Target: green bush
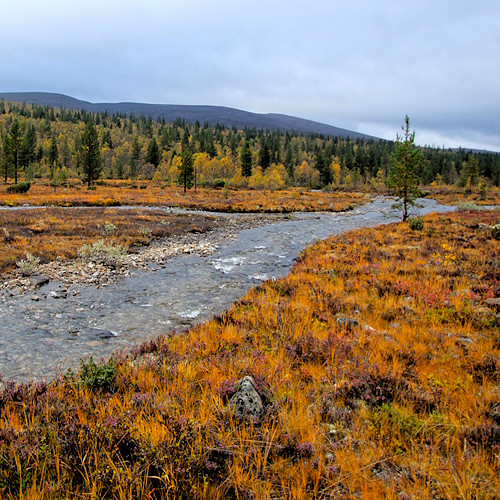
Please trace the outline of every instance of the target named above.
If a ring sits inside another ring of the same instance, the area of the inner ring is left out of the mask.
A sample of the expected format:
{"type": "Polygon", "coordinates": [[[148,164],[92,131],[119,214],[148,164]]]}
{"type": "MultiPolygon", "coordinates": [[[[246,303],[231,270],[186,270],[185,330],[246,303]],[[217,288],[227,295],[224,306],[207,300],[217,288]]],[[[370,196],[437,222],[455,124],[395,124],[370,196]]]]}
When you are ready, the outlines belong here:
{"type": "Polygon", "coordinates": [[[106,391],[112,391],[115,385],[117,361],[113,356],[106,362],[96,363],[91,355],[88,360],[80,360],[80,371],[76,374],[70,369],[66,372],[65,377],[66,381],[73,385],[77,385],[92,390],[100,389],[106,391]]]}
{"type": "Polygon", "coordinates": [[[419,231],[423,230],[424,226],[424,221],[422,218],[418,217],[419,218],[414,218],[408,219],[407,223],[411,230],[415,231],[419,231]]]}
{"type": "Polygon", "coordinates": [[[19,183],[7,186],[6,191],[9,193],[23,193],[27,192],[30,188],[32,183],[28,182],[21,182],[19,183]]]}

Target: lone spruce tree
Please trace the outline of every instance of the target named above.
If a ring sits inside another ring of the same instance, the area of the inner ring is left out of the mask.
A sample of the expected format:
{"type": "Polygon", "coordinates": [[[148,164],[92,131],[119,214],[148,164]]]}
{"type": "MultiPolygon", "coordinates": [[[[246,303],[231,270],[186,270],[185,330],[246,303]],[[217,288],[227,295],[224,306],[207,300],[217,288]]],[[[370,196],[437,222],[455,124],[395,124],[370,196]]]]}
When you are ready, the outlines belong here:
{"type": "Polygon", "coordinates": [[[420,192],[419,187],[419,175],[423,160],[422,150],[415,146],[414,142],[415,138],[415,131],[410,131],[410,120],[407,114],[405,120],[405,125],[402,127],[403,135],[398,134],[396,140],[395,150],[392,156],[392,166],[389,172],[388,181],[389,187],[398,200],[393,207],[402,210],[402,220],[405,221],[409,215],[409,209],[416,204],[415,201],[418,197],[420,192]]]}
{"type": "Polygon", "coordinates": [[[81,156],[81,163],[84,175],[84,179],[87,183],[88,187],[92,185],[94,181],[98,179],[102,168],[102,164],[99,141],[97,131],[94,124],[91,119],[88,119],[81,137],[81,148],[80,152],[81,156]]]}

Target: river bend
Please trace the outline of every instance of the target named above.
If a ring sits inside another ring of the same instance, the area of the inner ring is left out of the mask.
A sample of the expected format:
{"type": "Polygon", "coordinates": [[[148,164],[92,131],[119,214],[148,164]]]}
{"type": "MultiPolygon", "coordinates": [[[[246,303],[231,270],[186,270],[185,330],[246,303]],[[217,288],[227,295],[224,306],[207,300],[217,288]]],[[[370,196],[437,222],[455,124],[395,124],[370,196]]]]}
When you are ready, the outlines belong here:
{"type": "MultiPolygon", "coordinates": [[[[315,240],[355,229],[397,221],[400,215],[391,209],[392,200],[380,197],[368,204],[345,213],[330,213],[298,214],[289,220],[280,219],[274,224],[242,231],[237,240],[222,247],[215,253],[207,257],[185,255],[168,260],[160,267],[156,266],[146,271],[138,271],[108,287],[70,286],[67,298],[55,298],[62,285],[54,282],[43,287],[40,300],[34,301],[30,293],[1,298],[0,305],[0,373],[4,380],[26,381],[32,379],[46,379],[56,376],[71,366],[78,366],[80,358],[92,355],[95,359],[110,355],[116,350],[125,349],[172,329],[178,330],[207,319],[227,308],[250,288],[265,280],[285,275],[300,252],[315,240]]],[[[419,213],[453,210],[432,200],[422,200],[423,206],[419,213]]]]}

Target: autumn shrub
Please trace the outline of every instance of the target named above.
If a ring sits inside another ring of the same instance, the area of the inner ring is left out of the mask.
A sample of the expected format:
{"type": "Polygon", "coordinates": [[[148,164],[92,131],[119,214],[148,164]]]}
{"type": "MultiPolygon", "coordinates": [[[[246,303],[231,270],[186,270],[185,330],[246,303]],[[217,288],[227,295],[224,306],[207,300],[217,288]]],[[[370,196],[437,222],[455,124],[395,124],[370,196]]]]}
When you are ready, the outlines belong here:
{"type": "Polygon", "coordinates": [[[31,187],[31,183],[29,182],[19,182],[19,183],[7,186],[6,190],[8,194],[9,193],[25,193],[29,191],[31,187]]]}
{"type": "Polygon", "coordinates": [[[98,363],[95,362],[91,355],[87,360],[82,359],[80,365],[80,370],[76,373],[70,369],[65,373],[65,380],[69,383],[84,387],[90,390],[100,389],[106,391],[113,390],[117,373],[116,369],[117,365],[117,360],[112,357],[109,360],[98,363]]]}
{"type": "Polygon", "coordinates": [[[30,253],[26,251],[26,258],[19,260],[16,264],[20,271],[23,276],[29,276],[35,273],[40,263],[40,259],[34,256],[30,253]]]}
{"type": "Polygon", "coordinates": [[[424,226],[424,222],[422,218],[418,217],[416,218],[412,218],[407,220],[408,226],[414,231],[419,231],[423,230],[424,226]]]}
{"type": "Polygon", "coordinates": [[[99,262],[110,265],[117,265],[122,263],[127,253],[125,248],[120,245],[112,243],[108,243],[103,240],[99,240],[93,243],[83,245],[78,251],[78,255],[86,260],[95,262],[99,262]]]}

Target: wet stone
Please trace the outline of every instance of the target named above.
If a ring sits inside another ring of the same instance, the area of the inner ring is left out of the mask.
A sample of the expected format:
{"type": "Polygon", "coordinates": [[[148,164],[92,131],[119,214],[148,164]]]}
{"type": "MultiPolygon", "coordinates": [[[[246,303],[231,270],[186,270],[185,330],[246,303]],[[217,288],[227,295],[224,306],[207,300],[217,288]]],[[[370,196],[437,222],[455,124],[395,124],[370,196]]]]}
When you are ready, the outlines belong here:
{"type": "Polygon", "coordinates": [[[255,387],[255,383],[252,377],[246,376],[238,382],[238,389],[231,399],[230,404],[236,416],[245,419],[255,422],[259,420],[264,413],[264,405],[260,396],[255,387]]]}
{"type": "Polygon", "coordinates": [[[49,283],[50,279],[46,276],[38,275],[34,276],[31,276],[29,279],[30,284],[35,288],[40,288],[45,285],[49,283]]]}
{"type": "Polygon", "coordinates": [[[93,329],[92,332],[93,335],[103,340],[115,337],[117,335],[116,334],[109,330],[103,329],[93,329]]]}

